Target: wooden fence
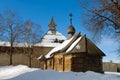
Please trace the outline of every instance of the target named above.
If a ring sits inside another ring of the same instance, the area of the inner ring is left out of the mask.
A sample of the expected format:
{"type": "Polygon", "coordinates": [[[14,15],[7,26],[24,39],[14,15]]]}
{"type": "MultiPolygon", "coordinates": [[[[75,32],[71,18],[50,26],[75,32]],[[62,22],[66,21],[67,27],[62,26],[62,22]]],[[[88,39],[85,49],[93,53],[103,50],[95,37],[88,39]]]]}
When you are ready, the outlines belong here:
{"type": "Polygon", "coordinates": [[[108,62],[103,62],[103,69],[104,71],[115,72],[120,72],[120,63],[116,63],[108,62]]]}

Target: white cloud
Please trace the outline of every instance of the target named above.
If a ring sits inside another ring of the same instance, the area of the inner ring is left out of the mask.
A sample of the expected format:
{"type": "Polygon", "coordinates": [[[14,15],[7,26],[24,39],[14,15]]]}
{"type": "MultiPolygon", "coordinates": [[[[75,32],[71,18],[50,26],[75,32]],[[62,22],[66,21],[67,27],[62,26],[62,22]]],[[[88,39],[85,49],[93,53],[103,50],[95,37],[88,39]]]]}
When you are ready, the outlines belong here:
{"type": "Polygon", "coordinates": [[[104,38],[104,40],[103,38],[100,44],[100,46],[106,45],[104,46],[111,46],[109,45],[113,46],[111,45],[117,45],[117,41],[116,43],[113,39],[108,38],[104,38]]]}

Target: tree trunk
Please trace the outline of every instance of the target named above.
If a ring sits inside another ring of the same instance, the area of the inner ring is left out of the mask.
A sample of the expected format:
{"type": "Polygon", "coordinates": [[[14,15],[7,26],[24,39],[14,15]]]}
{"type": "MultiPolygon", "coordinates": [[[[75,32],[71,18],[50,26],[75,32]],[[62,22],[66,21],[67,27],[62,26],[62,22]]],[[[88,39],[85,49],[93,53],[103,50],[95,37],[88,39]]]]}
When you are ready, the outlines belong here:
{"type": "Polygon", "coordinates": [[[12,62],[12,54],[13,44],[11,42],[10,51],[10,61],[9,65],[10,65],[14,64],[12,62]]]}
{"type": "Polygon", "coordinates": [[[32,55],[32,51],[30,51],[29,56],[29,67],[31,67],[32,55]]]}
{"type": "Polygon", "coordinates": [[[29,55],[29,67],[31,67],[31,52],[29,55]]]}

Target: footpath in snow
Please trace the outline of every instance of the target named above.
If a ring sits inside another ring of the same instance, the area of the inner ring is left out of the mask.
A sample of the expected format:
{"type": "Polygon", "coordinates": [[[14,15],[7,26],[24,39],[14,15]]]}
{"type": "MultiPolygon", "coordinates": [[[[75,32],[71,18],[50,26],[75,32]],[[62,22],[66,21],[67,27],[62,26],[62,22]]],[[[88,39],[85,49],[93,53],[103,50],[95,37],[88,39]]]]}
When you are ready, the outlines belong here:
{"type": "Polygon", "coordinates": [[[28,68],[27,66],[21,65],[17,65],[19,66],[3,66],[5,67],[1,66],[0,69],[0,80],[120,80],[120,73],[110,72],[105,72],[105,74],[101,74],[90,71],[84,73],[82,72],[59,72],[51,70],[42,70],[35,68],[28,68]]]}

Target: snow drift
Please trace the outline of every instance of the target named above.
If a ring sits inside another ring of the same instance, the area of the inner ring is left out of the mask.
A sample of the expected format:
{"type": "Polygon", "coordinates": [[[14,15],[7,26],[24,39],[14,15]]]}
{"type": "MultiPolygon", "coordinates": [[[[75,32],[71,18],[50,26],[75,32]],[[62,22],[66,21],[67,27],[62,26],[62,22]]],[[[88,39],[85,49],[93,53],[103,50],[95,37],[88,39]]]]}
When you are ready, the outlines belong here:
{"type": "Polygon", "coordinates": [[[106,74],[101,74],[90,71],[84,72],[86,73],[80,72],[59,72],[51,70],[42,70],[35,68],[28,68],[27,66],[21,65],[17,65],[19,66],[6,66],[2,67],[1,65],[0,70],[0,80],[120,80],[120,73],[108,72],[104,73],[106,74]]]}

